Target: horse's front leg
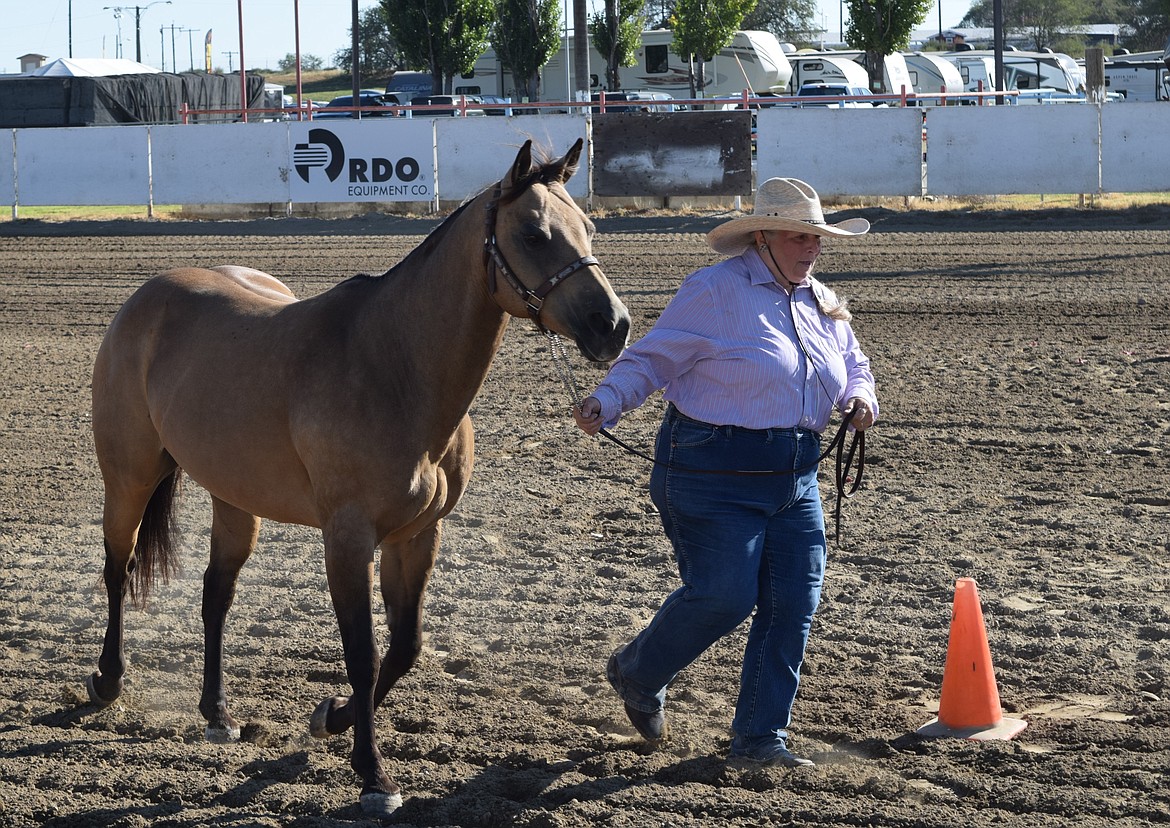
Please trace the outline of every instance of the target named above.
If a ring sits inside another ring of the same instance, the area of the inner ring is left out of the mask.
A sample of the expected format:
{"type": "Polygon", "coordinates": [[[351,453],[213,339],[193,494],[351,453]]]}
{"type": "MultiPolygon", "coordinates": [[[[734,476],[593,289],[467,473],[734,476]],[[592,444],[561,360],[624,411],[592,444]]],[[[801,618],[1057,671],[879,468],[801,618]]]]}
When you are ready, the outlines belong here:
{"type": "Polygon", "coordinates": [[[204,575],[202,614],[204,627],[204,674],[199,709],[206,721],[205,736],[210,742],[230,742],[240,739],[240,727],[228,710],[223,670],[223,646],[226,617],[233,602],[239,572],[255,548],[260,526],[260,518],[212,497],[213,513],[210,560],[204,575]]]}
{"type": "MultiPolygon", "coordinates": [[[[422,615],[423,597],[440,547],[441,525],[437,523],[409,541],[398,543],[384,543],[381,547],[380,584],[392,641],[382,661],[374,693],[374,708],[378,707],[399,679],[413,667],[422,648],[422,615]]],[[[355,708],[351,699],[336,696],[321,702],[310,725],[313,735],[321,738],[341,733],[353,726],[355,708]]]]}
{"type": "Polygon", "coordinates": [[[374,688],[377,659],[372,612],[373,555],[376,542],[372,526],[349,524],[343,519],[334,518],[324,529],[326,571],[331,595],[340,630],[348,677],[352,690],[347,706],[351,707],[354,732],[351,766],[362,779],[361,804],[363,812],[370,816],[385,817],[402,805],[400,788],[384,770],[382,756],[377,745],[374,724],[374,688]]]}

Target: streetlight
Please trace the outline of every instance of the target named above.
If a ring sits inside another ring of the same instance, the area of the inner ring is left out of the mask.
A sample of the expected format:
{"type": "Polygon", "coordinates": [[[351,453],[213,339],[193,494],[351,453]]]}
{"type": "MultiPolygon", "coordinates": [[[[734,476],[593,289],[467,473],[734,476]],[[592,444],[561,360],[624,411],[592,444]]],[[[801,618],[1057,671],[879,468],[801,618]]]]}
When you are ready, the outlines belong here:
{"type": "MultiPolygon", "coordinates": [[[[113,16],[118,20],[118,32],[122,31],[122,13],[135,8],[135,60],[142,64],[143,60],[143,13],[146,9],[160,4],[171,5],[171,0],[155,0],[144,6],[102,6],[102,12],[113,12],[113,16]]],[[[121,47],[122,36],[118,35],[118,46],[121,47]]],[[[166,54],[164,53],[162,62],[166,63],[166,54]]]]}
{"type": "Polygon", "coordinates": [[[123,9],[120,7],[103,7],[107,10],[112,10],[116,21],[117,29],[116,52],[115,57],[119,59],[123,57],[121,39],[121,20],[123,9]]]}

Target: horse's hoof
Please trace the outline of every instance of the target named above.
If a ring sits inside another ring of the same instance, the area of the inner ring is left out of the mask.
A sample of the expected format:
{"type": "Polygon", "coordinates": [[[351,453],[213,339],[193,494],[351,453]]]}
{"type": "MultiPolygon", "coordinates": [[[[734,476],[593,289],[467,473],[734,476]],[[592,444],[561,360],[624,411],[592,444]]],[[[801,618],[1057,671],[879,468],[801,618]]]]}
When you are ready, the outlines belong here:
{"type": "Polygon", "coordinates": [[[207,742],[217,744],[222,744],[238,742],[241,737],[241,730],[238,725],[226,726],[217,726],[207,725],[205,728],[205,738],[207,742]]]}
{"type": "Polygon", "coordinates": [[[400,792],[388,793],[375,791],[361,794],[360,801],[362,813],[367,817],[378,819],[386,819],[402,806],[403,800],[400,792]]]}
{"type": "Polygon", "coordinates": [[[107,699],[101,695],[97,688],[97,682],[100,677],[100,672],[95,672],[86,677],[86,689],[91,703],[104,707],[108,706],[114,702],[121,693],[123,682],[119,681],[115,689],[116,691],[113,696],[107,699]]]}
{"type": "Polygon", "coordinates": [[[345,697],[335,696],[324,699],[315,709],[310,719],[310,733],[314,738],[323,739],[336,734],[329,730],[328,725],[329,714],[334,710],[343,706],[347,701],[345,697]]]}

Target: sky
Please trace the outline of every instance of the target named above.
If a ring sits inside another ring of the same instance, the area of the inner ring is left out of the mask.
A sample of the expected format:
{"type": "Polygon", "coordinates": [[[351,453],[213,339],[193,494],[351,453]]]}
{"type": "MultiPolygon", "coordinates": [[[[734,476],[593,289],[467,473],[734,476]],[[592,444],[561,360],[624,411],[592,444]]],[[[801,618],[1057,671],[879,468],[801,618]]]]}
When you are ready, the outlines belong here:
{"type": "MultiPolygon", "coordinates": [[[[239,6],[243,6],[244,59],[248,67],[275,68],[282,57],[295,52],[295,0],[172,0],[169,4],[162,0],[119,0],[0,0],[0,74],[20,72],[19,57],[32,52],[52,59],[70,57],[70,18],[72,22],[72,56],[76,58],[109,57],[135,58],[135,3],[139,9],[142,61],[157,68],[183,71],[202,64],[204,36],[211,29],[213,67],[225,70],[240,68],[239,6]],[[123,9],[117,18],[115,8],[123,9]]],[[[348,46],[352,0],[300,0],[299,5],[300,53],[321,57],[328,65],[337,51],[348,46]]],[[[955,27],[971,4],[970,0],[938,0],[923,28],[938,28],[940,2],[943,28],[955,27]]],[[[828,32],[826,39],[834,42],[840,35],[841,3],[837,0],[819,0],[819,22],[828,32]]],[[[362,10],[374,4],[368,0],[358,0],[362,10]]],[[[590,0],[600,7],[602,0],[590,0]]]]}

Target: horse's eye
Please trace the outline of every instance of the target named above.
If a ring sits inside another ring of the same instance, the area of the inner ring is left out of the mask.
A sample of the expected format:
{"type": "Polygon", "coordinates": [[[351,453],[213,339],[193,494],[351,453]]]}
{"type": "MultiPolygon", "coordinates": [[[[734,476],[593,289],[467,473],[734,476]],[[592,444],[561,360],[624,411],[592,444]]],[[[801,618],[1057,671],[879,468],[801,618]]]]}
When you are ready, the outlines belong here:
{"type": "Polygon", "coordinates": [[[525,246],[530,249],[536,249],[542,246],[548,242],[548,238],[544,232],[539,228],[535,226],[525,226],[521,231],[521,237],[525,246]]]}

